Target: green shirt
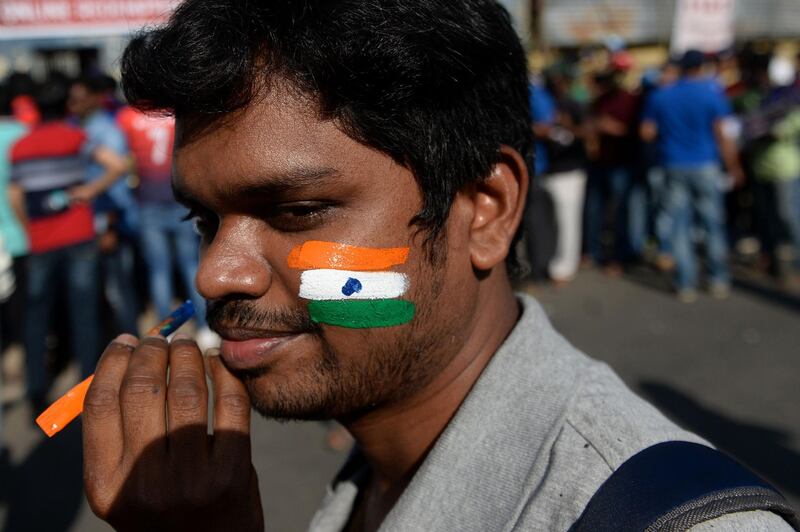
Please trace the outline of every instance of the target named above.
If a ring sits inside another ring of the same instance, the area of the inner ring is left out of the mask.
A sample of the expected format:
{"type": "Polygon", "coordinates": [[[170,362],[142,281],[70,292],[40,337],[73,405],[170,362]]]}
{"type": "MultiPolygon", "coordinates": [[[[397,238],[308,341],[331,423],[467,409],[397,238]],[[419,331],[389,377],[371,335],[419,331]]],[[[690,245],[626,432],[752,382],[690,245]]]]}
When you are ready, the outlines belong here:
{"type": "Polygon", "coordinates": [[[8,118],[0,118],[0,232],[6,249],[14,258],[28,254],[28,240],[26,234],[11,208],[7,195],[10,175],[10,153],[11,149],[18,139],[22,137],[27,131],[26,127],[18,121],[8,118]]]}
{"type": "Polygon", "coordinates": [[[762,181],[789,181],[800,178],[800,110],[795,109],[773,126],[771,132],[773,140],[755,153],[753,159],[753,169],[756,178],[762,181]]]}

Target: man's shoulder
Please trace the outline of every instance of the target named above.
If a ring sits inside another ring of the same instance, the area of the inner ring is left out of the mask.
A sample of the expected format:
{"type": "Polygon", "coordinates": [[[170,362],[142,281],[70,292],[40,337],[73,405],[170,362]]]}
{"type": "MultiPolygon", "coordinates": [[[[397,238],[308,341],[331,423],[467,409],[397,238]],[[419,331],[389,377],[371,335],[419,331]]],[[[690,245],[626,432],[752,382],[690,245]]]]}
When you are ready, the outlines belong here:
{"type": "Polygon", "coordinates": [[[564,423],[577,433],[598,453],[611,469],[615,469],[636,452],[660,442],[678,440],[705,443],[700,437],[677,426],[652,405],[630,390],[609,366],[593,360],[584,370],[581,382],[564,416],[564,423]]]}
{"type": "Polygon", "coordinates": [[[608,366],[596,361],[592,361],[583,368],[580,382],[563,416],[558,432],[549,449],[546,472],[532,497],[526,501],[517,529],[553,529],[566,530],[576,520],[599,487],[628,459],[640,451],[661,442],[677,440],[705,443],[701,438],[678,427],[651,405],[631,392],[608,366]]]}
{"type": "MultiPolygon", "coordinates": [[[[607,365],[591,360],[583,369],[581,378],[549,453],[546,473],[532,497],[526,501],[514,530],[536,530],[540,529],[567,530],[578,518],[601,485],[626,461],[641,451],[662,442],[673,441],[686,441],[709,445],[702,438],[677,426],[646,401],[633,393],[607,365]]],[[[762,511],[745,511],[730,514],[699,524],[689,530],[693,532],[769,530],[784,531],[793,530],[778,514],[762,511]]]]}

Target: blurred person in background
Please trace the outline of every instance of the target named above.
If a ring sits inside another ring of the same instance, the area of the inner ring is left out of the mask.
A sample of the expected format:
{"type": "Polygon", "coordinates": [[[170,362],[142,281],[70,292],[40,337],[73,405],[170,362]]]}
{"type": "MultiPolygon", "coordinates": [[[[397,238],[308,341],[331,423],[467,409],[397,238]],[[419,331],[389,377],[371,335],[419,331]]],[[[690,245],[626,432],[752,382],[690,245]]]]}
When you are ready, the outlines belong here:
{"type": "Polygon", "coordinates": [[[0,306],[0,357],[10,343],[22,340],[21,333],[24,322],[25,259],[28,253],[28,241],[23,227],[13,211],[8,197],[11,168],[10,151],[13,146],[29,129],[12,115],[11,102],[11,92],[7,86],[0,85],[0,237],[3,241],[4,248],[11,260],[11,266],[17,289],[13,291],[0,306]]]}
{"type": "Polygon", "coordinates": [[[545,85],[540,74],[530,75],[528,83],[531,126],[534,140],[534,157],[532,166],[534,173],[529,189],[524,216],[524,228],[527,259],[530,267],[529,278],[534,281],[542,281],[548,278],[549,263],[556,252],[557,242],[557,235],[554,204],[551,195],[543,186],[541,178],[548,170],[549,166],[547,144],[551,128],[556,118],[556,106],[552,95],[545,85]]]}
{"type": "Polygon", "coordinates": [[[656,92],[648,101],[643,114],[641,134],[644,141],[658,143],[667,173],[667,202],[673,225],[673,248],[676,265],[675,285],[679,299],[685,302],[695,301],[698,282],[698,274],[692,236],[693,220],[695,211],[705,233],[706,255],[709,268],[709,290],[714,297],[722,298],[728,295],[730,287],[723,193],[721,189],[722,176],[719,165],[721,155],[728,171],[737,184],[744,180],[734,144],[724,130],[725,120],[730,114],[730,107],[718,84],[702,74],[704,55],[697,51],[688,51],[681,60],[681,78],[675,83],[656,92]]]}
{"type": "Polygon", "coordinates": [[[543,175],[542,184],[550,193],[554,203],[557,226],[557,243],[555,255],[549,263],[549,274],[551,279],[560,284],[568,282],[574,278],[580,263],[582,236],[582,219],[586,182],[586,157],[584,144],[585,134],[585,109],[569,95],[574,75],[571,65],[562,64],[556,65],[546,72],[546,86],[554,101],[555,111],[552,122],[547,129],[544,144],[548,163],[547,170],[543,175]]]}
{"type": "Polygon", "coordinates": [[[167,316],[171,310],[175,293],[173,282],[173,272],[175,265],[183,283],[185,292],[189,295],[197,310],[195,317],[198,326],[197,341],[204,349],[218,344],[219,339],[207,326],[204,317],[205,302],[197,292],[194,282],[198,264],[199,237],[190,221],[185,220],[188,211],[175,200],[171,189],[172,155],[175,127],[174,118],[163,114],[146,114],[131,107],[125,107],[117,114],[117,123],[126,136],[132,154],[139,183],[136,194],[140,210],[140,248],[146,264],[150,295],[158,316],[167,316]]]}
{"type": "Polygon", "coordinates": [[[107,148],[90,144],[85,134],[66,121],[66,106],[70,83],[62,76],[54,76],[36,89],[36,101],[42,121],[14,144],[11,150],[11,181],[9,196],[16,215],[26,229],[30,247],[28,270],[24,340],[26,354],[27,394],[36,416],[45,405],[45,398],[49,384],[45,360],[46,340],[52,322],[52,312],[60,290],[65,290],[72,352],[79,360],[81,373],[85,378],[93,372],[100,343],[97,331],[100,320],[97,274],[98,261],[92,201],[115,183],[125,168],[114,153],[107,148]],[[87,159],[103,168],[103,175],[98,179],[87,183],[87,159]]]}
{"type": "MultiPolygon", "coordinates": [[[[655,266],[662,271],[671,271],[674,266],[674,261],[672,257],[672,223],[666,203],[667,193],[667,179],[663,159],[658,142],[654,140],[649,142],[642,142],[642,162],[647,186],[648,208],[651,232],[655,237],[657,245],[657,254],[655,258],[655,266]]],[[[641,85],[641,97],[644,105],[658,89],[672,85],[681,75],[676,61],[670,60],[661,69],[645,72],[641,85]]]]}
{"type": "Polygon", "coordinates": [[[593,79],[595,94],[590,111],[590,124],[594,140],[589,143],[590,165],[585,212],[585,232],[586,250],[590,258],[596,265],[605,267],[607,272],[614,274],[620,273],[623,265],[635,256],[632,241],[633,234],[629,206],[634,180],[634,168],[638,158],[635,134],[640,108],[639,97],[621,86],[619,70],[609,69],[595,75],[593,79]],[[607,214],[611,214],[614,241],[610,254],[604,249],[603,234],[607,214]]]}
{"type": "MultiPolygon", "coordinates": [[[[113,314],[115,334],[126,332],[137,334],[138,299],[135,288],[135,248],[138,231],[138,207],[126,179],[129,165],[128,160],[129,154],[127,142],[123,133],[117,126],[114,119],[104,107],[109,89],[107,76],[91,76],[74,82],[70,90],[68,105],[69,112],[79,118],[81,127],[86,134],[90,152],[102,148],[114,168],[113,184],[106,192],[94,199],[95,229],[97,233],[101,260],[101,275],[105,296],[113,314]]],[[[91,159],[87,167],[87,179],[91,182],[108,176],[109,167],[91,159]]]]}
{"type": "MultiPolygon", "coordinates": [[[[16,291],[12,257],[6,249],[3,236],[0,233],[0,306],[5,304],[6,302],[16,291]]],[[[8,453],[3,435],[3,405],[0,403],[0,473],[4,473],[8,460],[8,453]]],[[[3,389],[3,375],[0,369],[0,397],[3,389]]],[[[3,333],[2,326],[0,326],[0,337],[3,333]]]]}
{"type": "Polygon", "coordinates": [[[34,99],[35,83],[29,74],[17,72],[9,76],[8,81],[8,87],[10,99],[11,112],[15,119],[29,127],[35,126],[42,119],[34,99]]]}
{"type": "Polygon", "coordinates": [[[796,71],[794,64],[787,58],[776,56],[770,61],[768,69],[770,87],[763,92],[759,108],[746,116],[744,130],[748,145],[749,161],[754,181],[756,219],[764,257],[770,274],[783,277],[781,254],[782,244],[792,244],[795,264],[800,264],[800,89],[795,85],[796,71]]]}

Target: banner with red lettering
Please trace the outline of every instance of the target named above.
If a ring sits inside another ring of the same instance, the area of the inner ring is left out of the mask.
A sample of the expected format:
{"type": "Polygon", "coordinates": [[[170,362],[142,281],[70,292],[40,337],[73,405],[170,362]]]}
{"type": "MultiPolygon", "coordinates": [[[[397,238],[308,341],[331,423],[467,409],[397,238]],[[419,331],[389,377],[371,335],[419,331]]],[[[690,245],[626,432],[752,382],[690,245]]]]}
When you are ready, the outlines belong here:
{"type": "Polygon", "coordinates": [[[165,21],[179,2],[175,0],[0,0],[0,40],[46,37],[76,37],[94,35],[104,35],[125,34],[135,31],[145,25],[155,24],[165,21]]]}

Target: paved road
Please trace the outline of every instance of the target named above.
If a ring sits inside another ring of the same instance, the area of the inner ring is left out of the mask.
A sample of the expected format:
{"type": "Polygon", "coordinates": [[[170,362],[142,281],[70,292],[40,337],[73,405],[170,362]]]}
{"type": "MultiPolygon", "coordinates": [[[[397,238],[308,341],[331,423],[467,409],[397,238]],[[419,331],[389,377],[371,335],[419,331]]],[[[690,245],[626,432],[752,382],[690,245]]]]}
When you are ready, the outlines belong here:
{"type": "MultiPolygon", "coordinates": [[[[644,395],[680,424],[698,432],[735,455],[782,487],[797,505],[800,501],[800,388],[797,384],[800,368],[800,301],[750,283],[740,284],[729,299],[722,302],[704,298],[692,305],[679,304],[666,292],[660,279],[643,271],[623,279],[615,279],[587,271],[569,288],[528,287],[539,298],[559,329],[578,347],[612,365],[633,389],[644,395]]],[[[79,426],[72,427],[51,441],[44,441],[29,423],[26,407],[16,403],[6,410],[5,434],[11,448],[11,467],[0,472],[0,526],[2,531],[74,531],[89,532],[108,530],[92,516],[81,495],[79,426]]],[[[259,474],[262,496],[271,531],[303,530],[343,456],[324,448],[325,428],[319,423],[281,424],[254,419],[255,464],[259,474]]]]}

